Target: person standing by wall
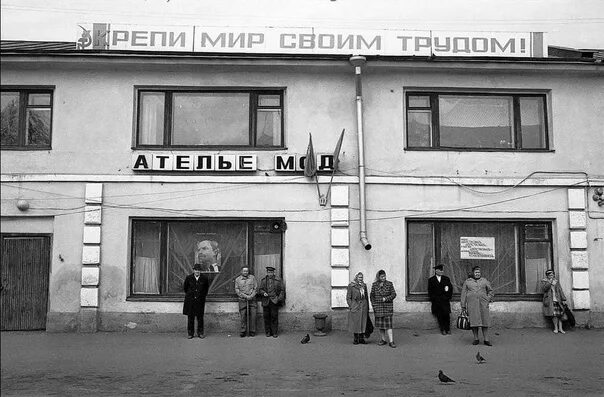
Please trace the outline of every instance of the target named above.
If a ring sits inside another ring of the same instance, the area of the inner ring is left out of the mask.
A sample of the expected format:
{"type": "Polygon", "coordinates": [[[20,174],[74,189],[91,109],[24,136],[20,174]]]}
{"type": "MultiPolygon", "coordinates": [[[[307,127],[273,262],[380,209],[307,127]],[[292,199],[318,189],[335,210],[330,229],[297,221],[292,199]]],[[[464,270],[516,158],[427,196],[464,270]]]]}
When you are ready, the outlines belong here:
{"type": "Polygon", "coordinates": [[[567,300],[558,281],[555,277],[555,272],[550,269],[545,272],[546,278],[541,280],[541,289],[543,293],[543,312],[546,317],[551,317],[554,327],[554,331],[552,332],[566,334],[562,327],[562,321],[561,319],[564,312],[563,304],[567,300]]]}
{"type": "Polygon", "coordinates": [[[197,336],[200,338],[205,338],[204,327],[204,322],[205,302],[209,287],[209,282],[207,277],[201,273],[202,268],[201,264],[195,264],[193,268],[193,273],[187,276],[183,284],[183,289],[185,293],[185,298],[183,308],[183,314],[188,315],[187,331],[188,329],[188,338],[191,339],[194,337],[195,325],[195,320],[197,317],[197,336]]]}
{"type": "Polygon", "coordinates": [[[372,285],[370,296],[375,318],[375,325],[379,330],[381,339],[378,345],[382,346],[386,344],[393,348],[397,347],[393,339],[393,301],[396,297],[396,293],[392,282],[388,281],[384,270],[379,270],[376,276],[376,279],[372,285]]]}
{"type": "Polygon", "coordinates": [[[256,296],[258,288],[258,285],[254,276],[249,274],[249,267],[244,267],[241,271],[241,275],[235,279],[235,291],[239,299],[239,309],[241,322],[240,333],[240,337],[245,337],[247,332],[250,337],[255,336],[256,328],[256,296]]]}
{"type": "Polygon", "coordinates": [[[285,288],[280,278],[275,275],[275,268],[270,266],[266,266],[267,276],[262,279],[259,288],[259,292],[262,297],[263,314],[266,336],[268,337],[272,336],[276,338],[278,337],[278,307],[284,303],[285,295],[285,288]]]}
{"type": "Polygon", "coordinates": [[[365,335],[368,317],[368,294],[366,285],[363,280],[363,273],[359,272],[355,276],[353,281],[348,285],[347,294],[347,303],[349,307],[348,318],[348,330],[354,334],[354,340],[353,344],[366,344],[365,335]]]}
{"type": "Polygon", "coordinates": [[[435,271],[435,275],[429,278],[428,283],[428,292],[431,303],[431,312],[436,316],[440,330],[442,335],[450,334],[450,314],[451,310],[450,306],[450,302],[453,293],[451,281],[447,276],[444,276],[444,264],[439,264],[434,267],[435,271]]]}
{"type": "Polygon", "coordinates": [[[488,330],[490,323],[490,316],[489,305],[493,298],[494,294],[490,282],[481,276],[481,270],[479,266],[475,266],[472,270],[473,274],[473,278],[469,278],[464,282],[461,293],[461,308],[467,310],[470,324],[474,338],[473,345],[479,345],[478,327],[482,329],[484,344],[488,346],[493,346],[489,339],[488,330]]]}

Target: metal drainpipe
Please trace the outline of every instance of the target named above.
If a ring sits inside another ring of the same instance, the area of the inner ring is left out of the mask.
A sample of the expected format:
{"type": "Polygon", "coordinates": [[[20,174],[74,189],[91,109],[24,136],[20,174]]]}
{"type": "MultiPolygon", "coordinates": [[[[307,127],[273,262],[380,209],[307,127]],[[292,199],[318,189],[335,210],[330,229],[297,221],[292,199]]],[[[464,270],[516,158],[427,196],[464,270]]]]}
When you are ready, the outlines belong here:
{"type": "Polygon", "coordinates": [[[361,243],[366,250],[370,250],[372,247],[367,238],[366,219],[365,196],[365,175],[364,152],[363,123],[362,90],[361,67],[366,64],[366,58],[362,56],[352,56],[349,61],[355,68],[356,98],[357,129],[358,137],[359,174],[359,191],[360,213],[360,239],[361,243]]]}

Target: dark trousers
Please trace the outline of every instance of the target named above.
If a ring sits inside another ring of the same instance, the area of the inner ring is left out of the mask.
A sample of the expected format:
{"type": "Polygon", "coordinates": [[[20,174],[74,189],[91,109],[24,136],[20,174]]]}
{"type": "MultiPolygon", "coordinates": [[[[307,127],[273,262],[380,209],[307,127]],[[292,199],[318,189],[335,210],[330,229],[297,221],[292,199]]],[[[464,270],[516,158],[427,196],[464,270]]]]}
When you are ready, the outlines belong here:
{"type": "Polygon", "coordinates": [[[256,333],[256,313],[257,309],[256,300],[251,300],[246,303],[240,301],[239,306],[240,318],[241,324],[240,328],[240,332],[247,332],[245,331],[256,333]],[[248,307],[249,309],[249,322],[248,324],[248,319],[247,315],[248,307]],[[249,324],[249,331],[247,328],[249,324]],[[246,306],[249,305],[249,307],[246,306]]]}
{"type": "Polygon", "coordinates": [[[449,332],[450,330],[450,315],[449,311],[445,310],[439,310],[435,312],[435,313],[439,326],[440,330],[443,331],[449,332]]]}
{"type": "Polygon", "coordinates": [[[199,334],[203,334],[204,332],[204,314],[203,312],[201,313],[194,314],[190,314],[187,316],[188,322],[187,320],[187,325],[188,335],[192,336],[194,335],[195,325],[195,318],[197,318],[197,333],[199,334]]]}
{"type": "Polygon", "coordinates": [[[275,304],[271,301],[269,301],[268,305],[263,307],[263,314],[265,331],[267,334],[276,335],[278,332],[278,310],[279,306],[275,304]]]}

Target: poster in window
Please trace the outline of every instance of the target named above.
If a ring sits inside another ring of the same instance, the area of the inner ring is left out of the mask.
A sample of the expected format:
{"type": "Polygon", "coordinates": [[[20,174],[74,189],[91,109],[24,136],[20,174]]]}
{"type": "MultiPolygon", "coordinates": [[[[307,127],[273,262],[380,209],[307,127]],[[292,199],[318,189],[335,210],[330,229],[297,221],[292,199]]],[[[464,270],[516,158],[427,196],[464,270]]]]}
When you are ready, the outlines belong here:
{"type": "Polygon", "coordinates": [[[495,237],[460,237],[460,259],[495,260],[495,237]]]}

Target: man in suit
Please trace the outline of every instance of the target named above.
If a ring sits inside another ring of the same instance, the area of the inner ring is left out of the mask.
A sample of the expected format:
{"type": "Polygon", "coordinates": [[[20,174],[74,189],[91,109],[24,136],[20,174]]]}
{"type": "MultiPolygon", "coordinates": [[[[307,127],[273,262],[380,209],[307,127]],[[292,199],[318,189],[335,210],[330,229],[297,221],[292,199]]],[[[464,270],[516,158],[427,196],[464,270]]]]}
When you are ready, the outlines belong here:
{"type": "Polygon", "coordinates": [[[195,318],[197,318],[197,336],[200,338],[205,338],[204,327],[204,320],[205,302],[209,287],[208,277],[202,274],[202,268],[200,264],[195,264],[193,268],[193,274],[188,275],[185,279],[183,286],[185,297],[183,308],[183,314],[188,315],[187,331],[188,329],[188,338],[191,339],[194,337],[195,323],[195,318]]]}
{"type": "Polygon", "coordinates": [[[431,309],[432,313],[436,316],[439,326],[442,335],[450,334],[450,301],[452,297],[452,285],[449,278],[444,275],[444,264],[439,264],[434,267],[435,271],[435,275],[429,278],[428,283],[428,292],[430,300],[432,304],[431,309]]]}
{"type": "Polygon", "coordinates": [[[220,251],[219,246],[217,241],[211,240],[204,240],[197,243],[196,256],[196,263],[201,264],[201,271],[205,273],[205,272],[216,273],[220,272],[221,268],[220,259],[220,251]]]}
{"type": "Polygon", "coordinates": [[[257,309],[256,298],[258,286],[257,282],[254,276],[249,274],[249,267],[243,267],[241,271],[241,275],[235,279],[235,291],[239,298],[240,326],[240,336],[245,337],[247,332],[250,337],[255,336],[256,328],[256,311],[257,309]]]}
{"type": "Polygon", "coordinates": [[[270,266],[266,266],[267,276],[262,279],[259,288],[259,293],[262,298],[263,316],[266,336],[278,337],[278,307],[284,303],[285,295],[285,290],[281,279],[275,275],[275,268],[270,266]]]}

